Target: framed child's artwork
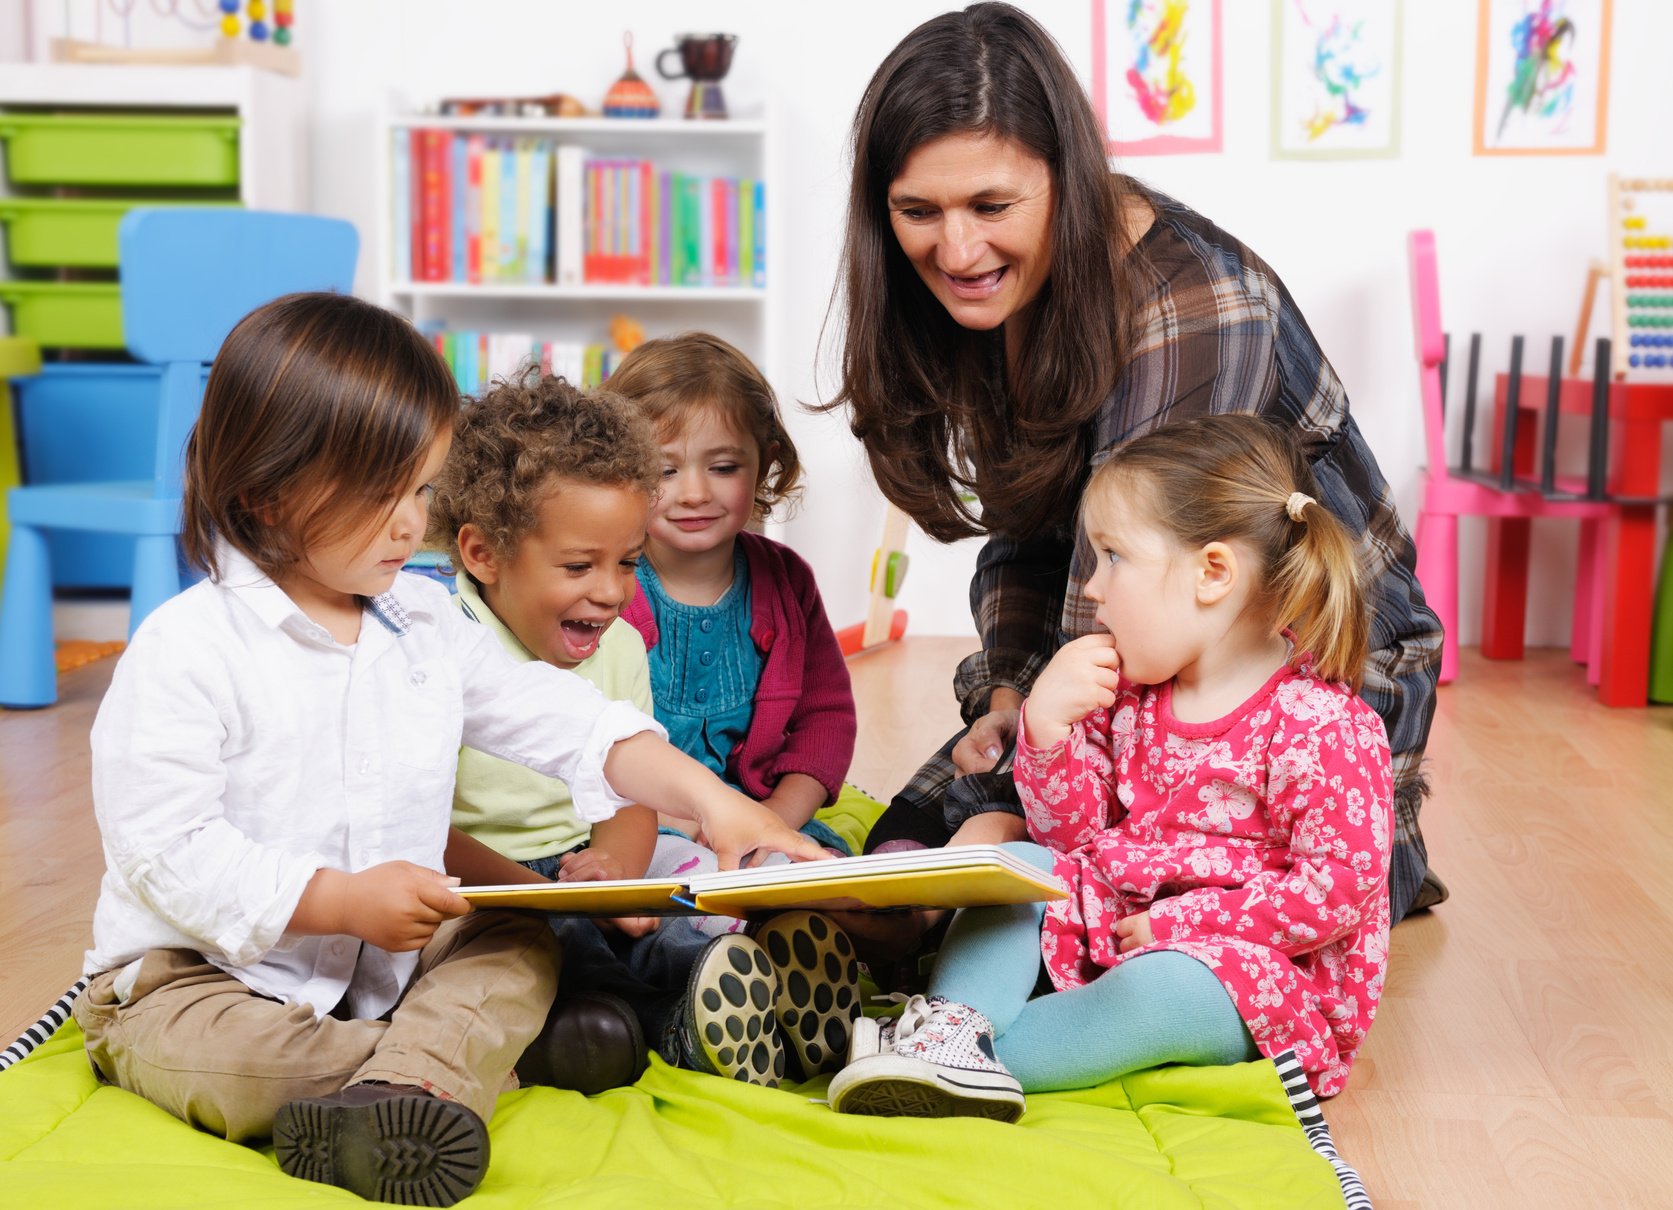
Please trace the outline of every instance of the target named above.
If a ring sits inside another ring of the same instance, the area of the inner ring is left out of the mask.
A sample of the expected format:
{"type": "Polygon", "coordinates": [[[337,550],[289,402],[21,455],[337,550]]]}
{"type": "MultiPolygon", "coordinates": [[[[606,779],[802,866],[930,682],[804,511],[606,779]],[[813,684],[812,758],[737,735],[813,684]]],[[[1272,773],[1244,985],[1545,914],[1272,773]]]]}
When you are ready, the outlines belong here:
{"type": "Polygon", "coordinates": [[[1605,150],[1612,0],[1479,0],[1473,149],[1477,155],[1600,154],[1605,150]]]}
{"type": "Polygon", "coordinates": [[[1107,149],[1118,155],[1212,153],[1221,151],[1223,137],[1221,0],[1093,0],[1093,96],[1104,126],[1107,149]]]}
{"type": "Polygon", "coordinates": [[[1273,65],[1272,154],[1275,158],[1326,158],[1392,156],[1398,153],[1400,130],[1400,76],[1401,0],[1273,0],[1273,65]]]}

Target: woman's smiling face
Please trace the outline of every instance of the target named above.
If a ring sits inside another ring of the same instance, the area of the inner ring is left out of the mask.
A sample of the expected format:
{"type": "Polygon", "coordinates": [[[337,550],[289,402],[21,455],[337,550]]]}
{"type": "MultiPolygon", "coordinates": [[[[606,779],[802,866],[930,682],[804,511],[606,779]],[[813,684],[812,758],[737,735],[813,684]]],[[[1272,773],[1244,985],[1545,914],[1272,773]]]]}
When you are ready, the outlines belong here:
{"type": "Polygon", "coordinates": [[[887,201],[891,226],[903,251],[926,285],[959,325],[974,330],[993,330],[1030,307],[1049,276],[1052,256],[1051,224],[1054,201],[1050,167],[1018,142],[990,135],[956,134],[925,143],[912,152],[888,190],[887,201]]]}

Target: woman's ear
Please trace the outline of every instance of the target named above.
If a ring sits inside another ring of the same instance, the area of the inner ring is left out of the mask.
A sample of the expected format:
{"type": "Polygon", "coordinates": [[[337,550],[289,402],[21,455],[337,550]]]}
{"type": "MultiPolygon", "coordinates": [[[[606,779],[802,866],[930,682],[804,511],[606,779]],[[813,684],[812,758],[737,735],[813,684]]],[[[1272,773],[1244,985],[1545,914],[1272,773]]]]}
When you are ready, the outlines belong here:
{"type": "Polygon", "coordinates": [[[465,571],[480,584],[487,585],[497,583],[498,575],[498,559],[492,546],[483,533],[474,524],[468,523],[459,530],[457,538],[461,563],[465,571]]]}
{"type": "Polygon", "coordinates": [[[1228,597],[1238,584],[1241,572],[1237,551],[1226,543],[1214,540],[1201,548],[1196,554],[1196,597],[1199,604],[1204,606],[1216,604],[1228,597]]]}

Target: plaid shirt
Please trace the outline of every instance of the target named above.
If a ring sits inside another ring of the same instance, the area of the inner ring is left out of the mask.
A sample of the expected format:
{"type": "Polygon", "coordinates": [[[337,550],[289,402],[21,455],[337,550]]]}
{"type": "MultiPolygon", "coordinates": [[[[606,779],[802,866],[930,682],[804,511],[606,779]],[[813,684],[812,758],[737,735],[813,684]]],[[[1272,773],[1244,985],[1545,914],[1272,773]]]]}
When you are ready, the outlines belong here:
{"type": "MultiPolygon", "coordinates": [[[[1149,295],[1143,300],[1129,366],[1097,418],[1094,466],[1119,444],[1175,419],[1211,413],[1253,411],[1291,425],[1306,447],[1324,504],[1355,534],[1372,606],[1371,653],[1361,694],[1384,720],[1393,753],[1396,825],[1391,891],[1394,920],[1408,911],[1426,871],[1426,853],[1417,814],[1428,787],[1420,766],[1433,714],[1442,630],[1415,577],[1415,552],[1378,466],[1349,412],[1346,392],[1277,274],[1246,247],[1201,216],[1161,194],[1147,194],[1158,217],[1136,248],[1149,295]]],[[[1024,695],[1061,643],[1095,631],[1094,607],[1081,593],[1095,561],[1084,533],[1067,524],[1051,534],[1025,543],[995,534],[981,551],[969,594],[983,649],[960,664],[954,684],[967,723],[985,714],[993,688],[1004,686],[1024,695]]],[[[954,775],[947,745],[920,770],[901,795],[921,808],[941,802],[954,775]]],[[[966,793],[954,799],[1020,813],[1004,796],[966,793]]],[[[948,809],[947,824],[955,828],[957,811],[966,807],[948,809]]]]}

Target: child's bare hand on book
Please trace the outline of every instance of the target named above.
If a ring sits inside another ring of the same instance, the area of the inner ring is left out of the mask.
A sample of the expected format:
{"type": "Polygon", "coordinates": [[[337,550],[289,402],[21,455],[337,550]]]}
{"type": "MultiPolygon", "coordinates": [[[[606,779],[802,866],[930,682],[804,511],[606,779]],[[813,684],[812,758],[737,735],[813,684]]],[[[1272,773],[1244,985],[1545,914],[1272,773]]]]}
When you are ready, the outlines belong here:
{"type": "Polygon", "coordinates": [[[566,854],[559,859],[559,881],[570,882],[617,880],[626,876],[620,861],[606,850],[598,847],[590,847],[566,854]]]}
{"type": "Polygon", "coordinates": [[[652,733],[642,732],[612,744],[603,769],[612,789],[621,795],[662,812],[695,822],[699,833],[716,854],[720,870],[735,870],[744,856],[755,850],[781,852],[795,860],[815,860],[829,856],[818,844],[794,830],[770,810],[728,786],[698,762],[652,733]]]}
{"type": "Polygon", "coordinates": [[[716,855],[719,870],[735,870],[746,855],[757,865],[771,852],[780,852],[797,861],[827,859],[832,855],[810,838],[793,829],[774,813],[746,796],[727,789],[712,799],[701,811],[700,832],[703,840],[716,855]]]}
{"type": "Polygon", "coordinates": [[[1072,727],[1097,708],[1106,708],[1114,704],[1119,681],[1120,661],[1113,636],[1106,631],[1078,638],[1062,646],[1036,680],[1024,708],[1023,723],[1030,746],[1047,749],[1067,738],[1072,727]]]}
{"type": "Polygon", "coordinates": [[[460,884],[460,879],[405,861],[387,861],[356,873],[321,868],[314,873],[289,923],[288,931],[308,935],[351,935],[393,953],[422,949],[443,921],[469,913],[473,905],[452,890],[460,884]]]}

